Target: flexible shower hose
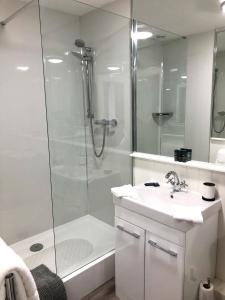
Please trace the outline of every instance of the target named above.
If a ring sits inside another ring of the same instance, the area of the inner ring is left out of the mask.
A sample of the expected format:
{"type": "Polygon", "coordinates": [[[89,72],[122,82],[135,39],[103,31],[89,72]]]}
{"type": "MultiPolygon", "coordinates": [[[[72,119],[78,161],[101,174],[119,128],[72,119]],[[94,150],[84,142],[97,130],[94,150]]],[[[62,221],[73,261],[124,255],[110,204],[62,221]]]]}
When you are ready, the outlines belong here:
{"type": "Polygon", "coordinates": [[[214,131],[218,134],[222,133],[224,131],[225,127],[225,120],[224,118],[222,129],[221,130],[217,130],[215,127],[215,119],[214,117],[213,128],[214,126],[214,131]]]}
{"type": "Polygon", "coordinates": [[[90,117],[90,122],[91,136],[93,149],[94,155],[98,158],[100,158],[102,155],[104,151],[105,146],[106,134],[106,124],[103,124],[103,137],[102,144],[100,152],[97,152],[96,147],[94,135],[93,121],[93,117],[90,117]]]}

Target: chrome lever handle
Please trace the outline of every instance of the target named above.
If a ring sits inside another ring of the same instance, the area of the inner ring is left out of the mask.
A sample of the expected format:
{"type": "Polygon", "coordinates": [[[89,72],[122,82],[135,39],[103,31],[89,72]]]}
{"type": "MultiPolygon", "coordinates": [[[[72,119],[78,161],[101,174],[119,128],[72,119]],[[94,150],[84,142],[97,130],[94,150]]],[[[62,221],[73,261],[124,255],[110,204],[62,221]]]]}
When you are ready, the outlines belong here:
{"type": "Polygon", "coordinates": [[[188,185],[184,179],[183,181],[181,181],[180,185],[183,189],[184,188],[188,187],[188,185]]]}
{"type": "Polygon", "coordinates": [[[170,255],[174,257],[177,257],[178,255],[177,253],[171,250],[165,248],[159,245],[155,242],[151,240],[149,240],[148,243],[152,246],[170,255]]]}
{"type": "Polygon", "coordinates": [[[140,235],[134,232],[131,232],[127,230],[122,226],[121,225],[117,225],[117,229],[118,229],[134,237],[138,239],[140,238],[140,235]]]}
{"type": "Polygon", "coordinates": [[[167,183],[170,183],[173,187],[175,184],[175,182],[173,178],[169,178],[167,181],[167,183]]]}

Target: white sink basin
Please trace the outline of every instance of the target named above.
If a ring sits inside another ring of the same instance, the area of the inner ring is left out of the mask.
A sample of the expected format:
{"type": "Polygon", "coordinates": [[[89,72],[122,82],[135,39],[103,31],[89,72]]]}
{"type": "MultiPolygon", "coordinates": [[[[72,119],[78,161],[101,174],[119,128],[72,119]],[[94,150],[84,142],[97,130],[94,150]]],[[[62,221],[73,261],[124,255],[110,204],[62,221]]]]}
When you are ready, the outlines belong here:
{"type": "Polygon", "coordinates": [[[114,197],[114,204],[128,209],[132,211],[150,218],[165,224],[183,231],[189,230],[191,225],[192,226],[194,225],[190,222],[184,221],[178,221],[173,218],[173,213],[174,205],[177,205],[185,207],[196,207],[196,209],[200,209],[204,220],[208,218],[212,215],[218,212],[221,208],[221,203],[220,199],[212,202],[203,201],[200,193],[188,191],[189,192],[177,192],[173,194],[173,199],[170,195],[171,189],[169,185],[162,185],[159,187],[146,187],[143,185],[139,186],[134,187],[138,195],[137,199],[123,198],[118,198],[114,197]]]}

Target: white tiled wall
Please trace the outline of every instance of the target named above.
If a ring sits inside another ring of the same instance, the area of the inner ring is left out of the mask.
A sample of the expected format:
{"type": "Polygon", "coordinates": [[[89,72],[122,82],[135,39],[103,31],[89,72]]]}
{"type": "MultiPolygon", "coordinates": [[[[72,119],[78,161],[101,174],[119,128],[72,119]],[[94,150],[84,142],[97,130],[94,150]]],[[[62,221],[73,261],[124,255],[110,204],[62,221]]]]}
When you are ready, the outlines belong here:
{"type": "Polygon", "coordinates": [[[139,184],[148,181],[154,181],[165,182],[165,174],[171,170],[175,170],[178,174],[180,178],[185,179],[188,185],[190,190],[201,192],[202,183],[206,181],[211,181],[215,183],[217,187],[218,196],[222,199],[223,209],[220,215],[219,222],[219,238],[218,242],[217,263],[217,268],[216,273],[218,278],[225,281],[225,221],[224,217],[225,207],[225,174],[222,173],[196,169],[184,166],[176,166],[165,163],[160,163],[142,159],[134,158],[134,184],[139,184]]]}
{"type": "Polygon", "coordinates": [[[52,227],[52,219],[50,189],[50,177],[48,155],[47,135],[42,66],[40,30],[37,1],[33,4],[26,8],[14,19],[5,26],[0,26],[0,60],[1,64],[0,75],[0,167],[0,236],[5,239],[7,243],[12,243],[38,233],[52,227]],[[25,70],[17,69],[22,66],[29,68],[25,70]]]}

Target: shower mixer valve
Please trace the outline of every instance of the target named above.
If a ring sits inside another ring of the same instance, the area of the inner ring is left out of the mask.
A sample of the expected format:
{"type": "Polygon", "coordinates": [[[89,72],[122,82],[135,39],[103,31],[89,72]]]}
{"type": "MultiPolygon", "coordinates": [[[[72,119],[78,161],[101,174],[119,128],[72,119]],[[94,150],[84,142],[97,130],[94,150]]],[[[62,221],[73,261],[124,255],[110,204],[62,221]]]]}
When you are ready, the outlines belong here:
{"type": "Polygon", "coordinates": [[[109,120],[105,119],[100,119],[102,120],[97,120],[95,121],[95,125],[110,126],[114,128],[116,127],[118,123],[116,119],[109,120]]]}

